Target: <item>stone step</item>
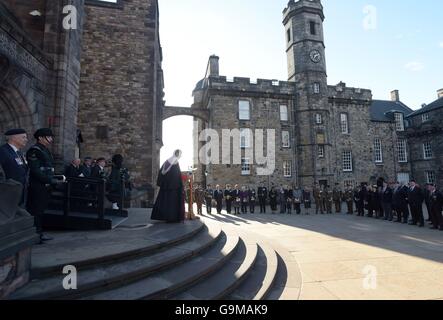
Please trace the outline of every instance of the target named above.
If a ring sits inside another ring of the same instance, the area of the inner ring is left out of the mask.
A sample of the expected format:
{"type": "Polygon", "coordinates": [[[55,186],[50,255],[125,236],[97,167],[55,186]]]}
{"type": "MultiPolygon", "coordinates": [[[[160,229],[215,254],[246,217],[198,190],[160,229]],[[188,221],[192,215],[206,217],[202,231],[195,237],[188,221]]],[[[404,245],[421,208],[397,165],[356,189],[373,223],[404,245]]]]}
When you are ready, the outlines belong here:
{"type": "Polygon", "coordinates": [[[276,252],[268,244],[259,243],[257,260],[252,270],[245,281],[231,294],[226,298],[230,300],[264,300],[271,289],[276,279],[278,263],[276,252]]]}
{"type": "Polygon", "coordinates": [[[65,290],[62,285],[65,275],[60,272],[58,275],[47,278],[33,280],[25,287],[19,290],[12,295],[9,299],[24,299],[28,300],[33,299],[69,299],[81,297],[87,294],[89,295],[95,292],[99,292],[105,288],[107,290],[125,283],[132,282],[145,277],[155,272],[168,268],[192,258],[198,255],[212,246],[219,240],[222,235],[221,229],[213,226],[206,232],[201,232],[193,238],[187,241],[165,249],[150,255],[137,257],[112,264],[97,266],[78,272],[77,277],[77,290],[65,290]]]}
{"type": "Polygon", "coordinates": [[[79,271],[100,265],[112,264],[137,257],[149,255],[164,249],[189,240],[202,232],[206,233],[208,229],[204,224],[199,221],[196,221],[182,225],[178,228],[172,224],[168,225],[164,225],[137,230],[113,230],[113,236],[106,232],[100,233],[94,233],[88,238],[76,233],[70,233],[63,238],[56,235],[54,240],[42,246],[33,247],[31,277],[32,279],[48,277],[60,274],[66,265],[73,265],[79,271]]]}
{"type": "Polygon", "coordinates": [[[219,240],[207,251],[175,267],[149,276],[132,283],[122,285],[121,287],[111,289],[95,294],[83,297],[84,300],[130,300],[153,299],[163,299],[185,288],[189,287],[220,269],[229,261],[232,255],[236,253],[240,240],[238,236],[227,236],[223,233],[219,240]]]}
{"type": "Polygon", "coordinates": [[[174,296],[167,296],[168,299],[175,300],[218,300],[222,299],[228,295],[240,285],[244,281],[251,271],[257,258],[258,248],[257,244],[245,244],[242,239],[239,248],[229,261],[219,271],[214,273],[207,278],[179,294],[174,296]]]}

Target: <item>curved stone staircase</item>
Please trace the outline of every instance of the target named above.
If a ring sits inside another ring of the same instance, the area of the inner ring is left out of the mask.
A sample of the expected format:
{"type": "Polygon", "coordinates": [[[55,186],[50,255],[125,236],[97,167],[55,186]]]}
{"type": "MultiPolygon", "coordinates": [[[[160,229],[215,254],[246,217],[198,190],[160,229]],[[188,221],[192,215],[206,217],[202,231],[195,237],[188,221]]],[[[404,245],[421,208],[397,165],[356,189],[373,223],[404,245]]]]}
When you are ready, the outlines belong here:
{"type": "MultiPolygon", "coordinates": [[[[259,241],[227,231],[223,231],[219,225],[210,224],[206,225],[199,221],[187,222],[187,231],[181,233],[173,231],[179,227],[165,226],[168,230],[151,234],[148,242],[135,242],[124,250],[112,250],[113,246],[107,246],[104,239],[102,244],[95,238],[92,242],[102,247],[75,259],[55,254],[50,263],[41,257],[37,259],[32,270],[32,282],[15,292],[9,299],[65,299],[102,300],[130,300],[153,299],[194,300],[228,299],[233,300],[248,300],[279,299],[288,278],[285,264],[279,254],[267,243],[259,241]],[[65,276],[62,272],[64,265],[76,265],[78,282],[76,290],[65,290],[62,285],[65,276]],[[167,240],[164,236],[169,233],[167,240]]],[[[142,230],[126,230],[135,237],[137,233],[147,234],[142,230]]]]}

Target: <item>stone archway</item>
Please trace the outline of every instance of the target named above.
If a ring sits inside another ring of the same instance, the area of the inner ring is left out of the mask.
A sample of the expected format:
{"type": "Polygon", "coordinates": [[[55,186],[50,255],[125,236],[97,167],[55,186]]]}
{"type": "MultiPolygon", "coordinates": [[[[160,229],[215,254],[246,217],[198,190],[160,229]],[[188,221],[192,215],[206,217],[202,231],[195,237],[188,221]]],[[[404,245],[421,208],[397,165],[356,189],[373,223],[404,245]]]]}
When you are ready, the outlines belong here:
{"type": "Polygon", "coordinates": [[[12,88],[4,88],[0,87],[0,135],[3,136],[3,133],[9,129],[14,128],[22,128],[26,130],[28,134],[32,134],[35,129],[35,124],[31,112],[27,105],[25,100],[18,91],[12,88]]]}

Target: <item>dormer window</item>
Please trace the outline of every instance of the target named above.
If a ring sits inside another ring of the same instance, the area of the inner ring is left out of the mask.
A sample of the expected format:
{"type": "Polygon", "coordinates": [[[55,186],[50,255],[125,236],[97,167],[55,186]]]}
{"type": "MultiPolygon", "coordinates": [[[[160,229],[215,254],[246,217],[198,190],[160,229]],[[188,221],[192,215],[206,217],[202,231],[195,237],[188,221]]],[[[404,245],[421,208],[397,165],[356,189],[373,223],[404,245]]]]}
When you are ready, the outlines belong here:
{"type": "Polygon", "coordinates": [[[424,123],[429,121],[429,113],[426,113],[422,115],[422,122],[424,123]]]}
{"type": "Polygon", "coordinates": [[[394,114],[395,117],[396,131],[401,132],[405,130],[404,121],[404,115],[402,113],[398,113],[398,112],[394,114]]]}

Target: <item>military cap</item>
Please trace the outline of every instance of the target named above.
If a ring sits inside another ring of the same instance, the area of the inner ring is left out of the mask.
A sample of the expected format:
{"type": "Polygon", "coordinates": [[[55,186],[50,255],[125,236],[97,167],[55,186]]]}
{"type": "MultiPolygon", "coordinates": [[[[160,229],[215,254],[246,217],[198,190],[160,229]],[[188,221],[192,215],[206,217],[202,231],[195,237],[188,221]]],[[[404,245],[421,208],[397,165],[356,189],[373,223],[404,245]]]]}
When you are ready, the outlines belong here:
{"type": "Polygon", "coordinates": [[[26,131],[25,130],[20,128],[15,128],[17,129],[11,129],[6,132],[5,131],[5,136],[10,136],[22,134],[26,134],[26,131]]]}
{"type": "Polygon", "coordinates": [[[36,131],[34,135],[35,139],[38,139],[40,137],[52,137],[54,136],[52,130],[49,128],[41,128],[36,131]]]}

